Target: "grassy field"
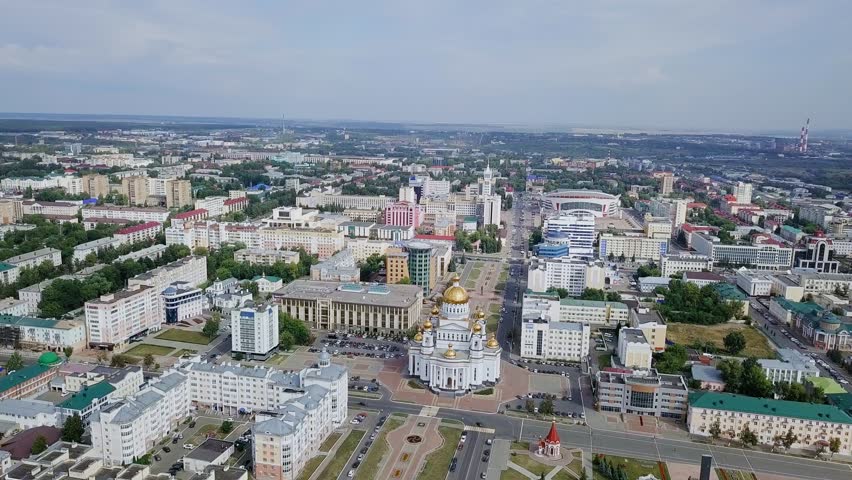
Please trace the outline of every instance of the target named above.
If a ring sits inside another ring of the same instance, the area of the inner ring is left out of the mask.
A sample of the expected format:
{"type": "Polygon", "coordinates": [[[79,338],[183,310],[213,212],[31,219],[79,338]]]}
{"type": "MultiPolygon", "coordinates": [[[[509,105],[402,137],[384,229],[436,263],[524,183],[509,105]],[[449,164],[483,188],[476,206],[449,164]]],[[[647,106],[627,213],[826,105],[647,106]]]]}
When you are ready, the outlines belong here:
{"type": "Polygon", "coordinates": [[[155,345],[147,344],[140,344],[135,346],[126,352],[125,353],[132,356],[143,357],[148,354],[151,354],[155,356],[161,356],[168,355],[174,348],[155,345]]]}
{"type": "Polygon", "coordinates": [[[602,354],[598,355],[598,363],[600,368],[602,368],[611,367],[612,363],[612,354],[610,353],[604,353],[606,354],[602,354]]]}
{"type": "Polygon", "coordinates": [[[440,449],[431,453],[427,458],[423,471],[417,476],[418,480],[443,480],[446,478],[450,463],[455,453],[462,431],[461,429],[442,425],[438,427],[439,432],[443,438],[444,442],[440,449]]]}
{"type": "Polygon", "coordinates": [[[209,344],[212,340],[199,331],[192,331],[175,328],[171,328],[156,336],[157,339],[188,343],[203,345],[209,344]]]}
{"type": "Polygon", "coordinates": [[[543,464],[533,459],[527,455],[522,454],[518,454],[510,458],[510,460],[517,465],[523,467],[537,476],[546,475],[555,467],[543,464]]]}
{"type": "Polygon", "coordinates": [[[334,432],[325,439],[321,445],[319,450],[322,452],[327,452],[333,447],[336,442],[341,436],[343,434],[336,432],[334,432]]]}
{"type": "Polygon", "coordinates": [[[500,480],[529,480],[527,477],[516,471],[510,468],[506,470],[501,473],[500,480]]]}
{"type": "Polygon", "coordinates": [[[326,457],[325,455],[317,455],[309,460],[304,466],[302,471],[299,475],[296,480],[307,480],[311,477],[314,472],[326,457]]]}
{"type": "Polygon", "coordinates": [[[750,474],[742,471],[727,469],[715,468],[717,476],[720,480],[752,480],[753,478],[750,474]]]}
{"type": "Polygon", "coordinates": [[[366,431],[362,430],[353,429],[340,446],[334,455],[332,461],[327,464],[325,468],[321,473],[319,478],[324,478],[333,479],[338,478],[345,467],[352,454],[357,447],[361,439],[365,435],[366,431]]]}
{"type": "Polygon", "coordinates": [[[386,440],[387,434],[403,425],[405,418],[397,416],[390,416],[387,420],[370,450],[362,463],[355,476],[356,479],[372,480],[378,477],[379,468],[383,459],[389,450],[389,446],[386,440]]]}
{"type": "Polygon", "coordinates": [[[510,450],[519,450],[528,451],[529,449],[529,442],[521,442],[513,441],[511,445],[510,450]]]}
{"type": "Polygon", "coordinates": [[[667,339],[679,344],[687,346],[699,340],[703,342],[713,342],[722,353],[724,349],[724,336],[733,331],[741,331],[746,339],[746,349],[739,355],[745,357],[753,356],[759,358],[776,358],[775,352],[770,346],[767,338],[756,329],[752,327],[740,324],[723,324],[707,326],[677,323],[669,323],[667,330],[667,339]]]}
{"type": "MultiPolygon", "coordinates": [[[[660,463],[653,461],[609,455],[599,455],[598,456],[608,460],[616,467],[624,466],[628,479],[635,479],[650,474],[654,475],[657,479],[661,477],[660,465],[662,465],[665,477],[660,480],[672,480],[664,463],[660,463]]],[[[597,477],[600,473],[595,471],[597,477]]],[[[601,479],[604,476],[600,475],[601,479]]]]}

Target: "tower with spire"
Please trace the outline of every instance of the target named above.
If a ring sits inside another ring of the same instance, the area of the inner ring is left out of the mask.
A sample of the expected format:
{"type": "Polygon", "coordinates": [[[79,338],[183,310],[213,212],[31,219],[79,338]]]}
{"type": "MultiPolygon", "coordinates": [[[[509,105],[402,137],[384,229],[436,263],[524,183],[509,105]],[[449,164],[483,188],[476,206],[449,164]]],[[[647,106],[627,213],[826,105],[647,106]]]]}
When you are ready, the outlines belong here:
{"type": "Polygon", "coordinates": [[[556,427],[556,422],[553,421],[549,432],[547,436],[540,439],[536,453],[537,455],[559,460],[562,457],[561,452],[561,442],[556,427]]]}

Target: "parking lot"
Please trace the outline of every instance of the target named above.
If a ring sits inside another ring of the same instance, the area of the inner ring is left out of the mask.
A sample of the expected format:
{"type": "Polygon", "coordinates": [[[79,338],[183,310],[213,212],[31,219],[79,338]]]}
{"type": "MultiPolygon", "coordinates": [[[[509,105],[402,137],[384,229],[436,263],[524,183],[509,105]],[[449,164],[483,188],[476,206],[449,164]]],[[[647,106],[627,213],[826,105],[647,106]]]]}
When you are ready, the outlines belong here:
{"type": "Polygon", "coordinates": [[[404,353],[402,344],[397,342],[381,338],[366,338],[352,334],[337,334],[333,333],[318,337],[314,344],[309,348],[309,352],[318,352],[325,348],[334,356],[342,355],[352,357],[376,358],[381,359],[389,359],[402,357],[404,353]]]}
{"type": "MultiPolygon", "coordinates": [[[[204,441],[207,436],[216,432],[226,418],[206,416],[193,417],[192,423],[183,423],[173,430],[168,438],[152,450],[154,454],[150,467],[153,474],[166,473],[173,465],[182,464],[183,457],[204,441]],[[157,456],[161,460],[156,460],[157,456]]],[[[234,441],[240,438],[249,428],[250,424],[244,421],[233,419],[234,429],[224,439],[228,441],[234,441]]],[[[250,468],[251,455],[249,446],[247,444],[245,450],[236,452],[238,462],[234,465],[241,465],[250,468]]],[[[180,469],[175,476],[179,479],[191,478],[192,473],[180,469]]]]}

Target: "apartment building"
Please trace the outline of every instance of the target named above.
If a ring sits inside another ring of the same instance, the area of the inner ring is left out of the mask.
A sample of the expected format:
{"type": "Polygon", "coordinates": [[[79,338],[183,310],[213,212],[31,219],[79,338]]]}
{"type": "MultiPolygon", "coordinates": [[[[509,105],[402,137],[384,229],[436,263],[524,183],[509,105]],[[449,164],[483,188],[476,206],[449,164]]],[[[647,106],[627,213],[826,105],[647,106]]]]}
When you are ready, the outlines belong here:
{"type": "Polygon", "coordinates": [[[84,220],[91,218],[118,219],[134,222],[146,222],[153,221],[165,223],[169,215],[168,209],[157,207],[149,207],[145,208],[135,207],[108,206],[104,205],[102,206],[85,206],[81,211],[84,220]]]}
{"type": "Polygon", "coordinates": [[[622,328],[619,332],[616,352],[621,365],[629,369],[646,370],[651,368],[653,348],[646,338],[643,331],[638,328],[622,328]]]}
{"type": "Polygon", "coordinates": [[[82,191],[87,194],[91,198],[102,198],[108,196],[110,192],[109,180],[108,176],[99,174],[90,174],[81,176],[82,187],[82,191]]]}
{"type": "Polygon", "coordinates": [[[62,256],[60,250],[52,248],[44,248],[8,258],[2,262],[14,266],[19,269],[28,268],[34,268],[46,262],[50,262],[53,266],[58,266],[62,264],[62,256]]]}
{"type": "Polygon", "coordinates": [[[189,180],[175,179],[166,180],[165,187],[165,199],[167,208],[181,208],[185,206],[193,204],[191,183],[189,180]]]}
{"type": "Polygon", "coordinates": [[[4,262],[0,262],[0,283],[11,284],[17,282],[19,275],[19,269],[17,266],[4,262]]]}
{"type": "Polygon", "coordinates": [[[128,286],[142,285],[152,287],[158,294],[171,284],[177,282],[183,282],[195,287],[199,286],[207,281],[207,267],[206,256],[191,255],[154,269],[137,275],[128,280],[128,286]]]}
{"type": "Polygon", "coordinates": [[[232,352],[240,353],[249,359],[265,360],[278,348],[279,340],[278,318],[279,314],[277,305],[267,304],[256,305],[253,301],[249,301],[242,308],[231,310],[231,317],[232,352]]]}
{"type": "Polygon", "coordinates": [[[177,371],[172,371],[154,380],[143,390],[118,402],[102,407],[91,415],[90,420],[93,453],[107,465],[113,466],[130,464],[150,451],[190,414],[189,382],[186,375],[177,371]]]}
{"type": "Polygon", "coordinates": [[[632,328],[640,329],[654,352],[664,351],[666,346],[667,327],[662,317],[659,312],[640,305],[631,309],[629,323],[632,328]]]}
{"type": "Polygon", "coordinates": [[[324,350],[320,355],[317,368],[309,368],[295,374],[276,374],[276,408],[258,414],[252,433],[253,458],[255,463],[254,474],[258,480],[285,480],[297,477],[325,439],[347,418],[347,389],[348,373],[345,368],[331,363],[331,356],[324,350]]]}
{"type": "Polygon", "coordinates": [[[785,435],[791,428],[797,440],[791,447],[797,449],[810,449],[820,443],[827,445],[832,438],[840,439],[839,455],[852,455],[852,417],[837,407],[829,405],[759,398],[719,392],[695,391],[689,395],[689,405],[687,421],[689,433],[696,436],[711,437],[710,431],[714,424],[718,425],[723,437],[733,439],[747,426],[757,437],[759,444],[769,446],[774,444],[775,438],[785,435]]]}
{"type": "Polygon", "coordinates": [[[123,245],[152,240],[156,238],[158,234],[162,231],[162,223],[151,221],[117,230],[113,236],[117,240],[123,245]]]}
{"type": "MultiPolygon", "coordinates": [[[[802,272],[799,276],[799,285],[804,289],[805,293],[829,293],[833,292],[837,289],[852,291],[852,274],[839,274],[802,272]]],[[[7,259],[6,263],[13,263],[7,259]]]]}
{"type": "Polygon", "coordinates": [[[622,372],[600,371],[596,374],[596,407],[598,411],[668,418],[683,420],[687,417],[689,406],[689,393],[684,379],[681,375],[660,374],[654,369],[641,372],[622,372]]]}
{"type": "Polygon", "coordinates": [[[334,206],[341,207],[345,209],[355,208],[354,209],[384,210],[387,205],[396,201],[395,197],[382,196],[342,195],[344,194],[324,192],[313,190],[297,197],[297,206],[311,208],[334,206]]]}
{"type": "Polygon", "coordinates": [[[120,240],[113,237],[105,237],[103,238],[80,244],[74,247],[73,254],[73,262],[81,262],[85,261],[86,257],[91,254],[97,255],[99,252],[120,246],[122,243],[120,240]]]}
{"type": "Polygon", "coordinates": [[[385,255],[388,249],[394,246],[394,242],[385,240],[356,239],[344,238],[344,244],[347,249],[351,251],[357,263],[365,260],[372,255],[385,255]]]}
{"type": "Polygon", "coordinates": [[[49,402],[37,400],[11,399],[0,400],[0,420],[9,424],[20,430],[25,430],[42,426],[61,427],[62,423],[61,416],[58,408],[49,402]]]}
{"type": "Polygon", "coordinates": [[[299,280],[295,280],[273,293],[273,297],[281,306],[281,311],[307,323],[313,328],[328,330],[340,330],[382,333],[406,332],[419,323],[423,297],[422,289],[414,285],[377,285],[299,280]]]}
{"type": "Polygon", "coordinates": [[[164,308],[164,321],[168,324],[173,324],[201,316],[203,309],[204,301],[202,291],[194,285],[186,282],[179,282],[173,283],[164,289],[161,294],[164,308]]]}
{"type": "Polygon", "coordinates": [[[615,257],[619,257],[623,255],[626,259],[634,258],[638,260],[652,260],[659,261],[662,256],[668,254],[669,238],[649,238],[645,236],[636,236],[618,235],[610,233],[602,233],[599,237],[599,245],[598,254],[599,258],[607,258],[611,255],[615,257]]]}
{"type": "Polygon", "coordinates": [[[21,209],[22,215],[40,215],[48,217],[57,216],[76,216],[82,205],[78,202],[72,202],[58,201],[54,202],[31,200],[25,200],[21,202],[21,209]]]}
{"type": "Polygon", "coordinates": [[[15,224],[22,220],[23,216],[22,205],[22,201],[15,199],[0,199],[0,225],[8,225],[15,224]]]}
{"type": "Polygon", "coordinates": [[[298,252],[294,251],[256,248],[251,249],[248,248],[234,251],[234,260],[239,262],[262,265],[273,265],[279,262],[287,264],[291,264],[298,263],[300,258],[298,252]]]}
{"type": "Polygon", "coordinates": [[[11,372],[0,378],[0,400],[11,399],[22,399],[31,397],[47,390],[50,382],[56,377],[59,369],[55,366],[51,366],[39,364],[34,364],[11,372]]]}
{"type": "Polygon", "coordinates": [[[104,347],[121,346],[125,344],[133,337],[146,332],[159,330],[163,321],[163,310],[160,304],[160,298],[159,291],[149,285],[134,284],[123,290],[102,296],[98,299],[85,302],[85,314],[87,330],[89,334],[89,346],[93,348],[104,347]]]}
{"type": "Polygon", "coordinates": [[[260,247],[266,249],[279,249],[296,250],[302,247],[308,254],[317,255],[320,260],[328,259],[336,252],[344,248],[344,236],[342,232],[323,229],[301,229],[279,228],[263,228],[259,230],[260,238],[260,247]]]}
{"type": "MultiPolygon", "coordinates": [[[[85,324],[74,320],[59,320],[16,315],[0,314],[0,328],[9,328],[17,331],[19,346],[24,347],[55,350],[67,347],[84,348],[86,340],[86,331],[85,324]]],[[[25,301],[24,306],[29,306],[25,301]]]]}
{"type": "Polygon", "coordinates": [[[712,271],[713,263],[709,257],[702,255],[662,255],[660,261],[661,276],[666,277],[679,273],[686,272],[695,272],[712,271]]]}
{"type": "Polygon", "coordinates": [[[604,289],[606,272],[603,262],[572,259],[567,257],[553,258],[545,258],[531,257],[528,273],[528,288],[535,292],[544,292],[551,288],[561,288],[568,291],[569,296],[579,296],[587,288],[604,289]]]}
{"type": "Polygon", "coordinates": [[[144,176],[129,176],[121,179],[121,193],[127,197],[129,206],[145,206],[148,202],[148,179],[144,176]]]}
{"type": "Polygon", "coordinates": [[[399,201],[388,204],[384,211],[384,220],[386,225],[394,225],[418,228],[423,220],[423,215],[418,204],[410,201],[399,201]]]}

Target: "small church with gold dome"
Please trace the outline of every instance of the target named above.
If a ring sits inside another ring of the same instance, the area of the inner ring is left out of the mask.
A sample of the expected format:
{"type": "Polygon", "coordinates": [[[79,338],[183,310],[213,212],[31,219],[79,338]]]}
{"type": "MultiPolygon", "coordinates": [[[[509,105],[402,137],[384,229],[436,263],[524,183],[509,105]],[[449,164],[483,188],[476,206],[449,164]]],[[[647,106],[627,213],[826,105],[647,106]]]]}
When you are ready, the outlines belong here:
{"type": "Polygon", "coordinates": [[[499,381],[500,375],[501,348],[493,334],[486,340],[486,314],[479,307],[472,315],[467,291],[459,285],[460,277],[456,274],[452,280],[452,284],[444,293],[440,311],[436,306],[432,311],[430,316],[416,335],[408,353],[408,374],[418,378],[434,391],[462,394],[487,384],[493,384],[499,381]]]}

